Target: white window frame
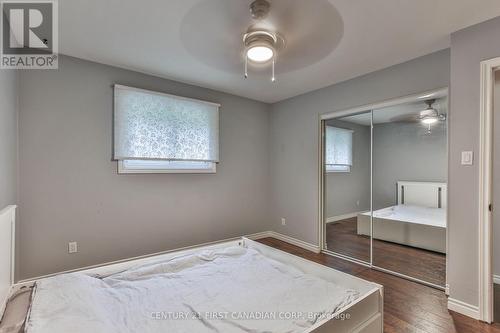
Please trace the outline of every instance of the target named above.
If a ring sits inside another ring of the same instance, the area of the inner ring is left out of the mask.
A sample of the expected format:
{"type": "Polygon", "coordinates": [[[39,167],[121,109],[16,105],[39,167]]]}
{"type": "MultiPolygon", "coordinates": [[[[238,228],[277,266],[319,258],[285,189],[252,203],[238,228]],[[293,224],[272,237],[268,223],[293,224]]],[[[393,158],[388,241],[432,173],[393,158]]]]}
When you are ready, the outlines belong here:
{"type": "Polygon", "coordinates": [[[118,160],[118,173],[121,174],[216,174],[216,169],[217,163],[213,162],[209,162],[210,167],[206,168],[167,168],[169,167],[161,168],[148,168],[146,167],[142,168],[136,167],[130,168],[126,166],[126,161],[122,160],[118,160]]]}
{"type": "Polygon", "coordinates": [[[350,173],[351,171],[351,166],[347,165],[326,165],[326,172],[329,173],[350,173]]]}

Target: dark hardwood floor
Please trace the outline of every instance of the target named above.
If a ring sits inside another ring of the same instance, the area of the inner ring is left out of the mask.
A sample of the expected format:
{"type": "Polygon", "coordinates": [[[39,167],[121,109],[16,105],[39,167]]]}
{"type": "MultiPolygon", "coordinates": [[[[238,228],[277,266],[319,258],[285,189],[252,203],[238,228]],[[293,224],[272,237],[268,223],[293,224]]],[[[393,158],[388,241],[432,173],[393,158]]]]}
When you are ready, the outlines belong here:
{"type": "Polygon", "coordinates": [[[494,293],[493,297],[494,303],[494,321],[499,322],[500,322],[500,284],[494,283],[494,293]]]}
{"type": "MultiPolygon", "coordinates": [[[[446,255],[439,253],[425,250],[402,245],[378,240],[374,240],[373,245],[373,265],[400,273],[441,286],[445,286],[446,262],[446,255]]],[[[370,240],[368,236],[357,235],[357,217],[326,224],[326,236],[327,248],[332,251],[353,257],[364,261],[369,262],[370,258],[370,240]]]]}
{"type": "Polygon", "coordinates": [[[384,286],[384,333],[422,332],[433,333],[437,332],[450,333],[500,333],[500,324],[489,325],[451,311],[447,310],[447,299],[444,292],[388,274],[324,254],[317,254],[287,243],[271,238],[259,239],[259,242],[304,258],[336,269],[382,285],[384,286]]]}
{"type": "Polygon", "coordinates": [[[357,235],[357,218],[355,217],[331,223],[326,223],[326,237],[327,249],[329,250],[368,262],[370,261],[370,240],[369,236],[357,235]]]}

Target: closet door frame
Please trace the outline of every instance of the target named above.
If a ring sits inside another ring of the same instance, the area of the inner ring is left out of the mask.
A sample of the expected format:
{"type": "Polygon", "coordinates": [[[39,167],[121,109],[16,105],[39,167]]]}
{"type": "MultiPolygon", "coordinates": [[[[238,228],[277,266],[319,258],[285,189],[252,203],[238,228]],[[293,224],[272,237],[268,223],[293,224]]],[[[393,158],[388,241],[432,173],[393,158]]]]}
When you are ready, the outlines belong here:
{"type": "Polygon", "coordinates": [[[365,266],[370,268],[429,286],[449,293],[448,280],[448,215],[448,208],[447,206],[446,252],[446,285],[442,286],[438,285],[400,273],[373,265],[373,110],[399,105],[426,99],[435,94],[445,94],[449,97],[449,88],[445,87],[396,98],[343,110],[330,112],[319,115],[318,173],[319,189],[319,201],[318,242],[321,252],[336,257],[365,266]],[[327,120],[336,119],[371,111],[370,175],[370,242],[370,262],[366,262],[362,260],[328,250],[326,245],[325,196],[325,187],[326,173],[324,165],[325,145],[325,129],[327,120]]]}
{"type": "Polygon", "coordinates": [[[479,294],[478,319],[488,323],[492,323],[494,319],[494,299],[493,295],[494,291],[493,270],[493,218],[492,214],[493,206],[489,206],[493,203],[493,182],[494,124],[493,120],[494,110],[495,78],[495,72],[500,71],[500,57],[482,61],[480,65],[480,136],[478,164],[479,172],[479,192],[478,196],[479,216],[479,238],[478,242],[479,272],[479,294]]]}

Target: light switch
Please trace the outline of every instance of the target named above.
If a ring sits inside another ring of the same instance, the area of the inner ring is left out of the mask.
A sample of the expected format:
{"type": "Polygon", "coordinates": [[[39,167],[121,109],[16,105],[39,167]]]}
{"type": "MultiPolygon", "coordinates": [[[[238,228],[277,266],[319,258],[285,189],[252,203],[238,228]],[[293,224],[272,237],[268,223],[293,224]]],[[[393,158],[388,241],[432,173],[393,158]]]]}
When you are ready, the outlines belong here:
{"type": "Polygon", "coordinates": [[[72,254],[73,253],[77,253],[78,251],[77,242],[69,242],[68,245],[68,253],[72,254]]]}
{"type": "Polygon", "coordinates": [[[461,165],[473,165],[473,152],[471,151],[462,151],[461,156],[461,165]]]}

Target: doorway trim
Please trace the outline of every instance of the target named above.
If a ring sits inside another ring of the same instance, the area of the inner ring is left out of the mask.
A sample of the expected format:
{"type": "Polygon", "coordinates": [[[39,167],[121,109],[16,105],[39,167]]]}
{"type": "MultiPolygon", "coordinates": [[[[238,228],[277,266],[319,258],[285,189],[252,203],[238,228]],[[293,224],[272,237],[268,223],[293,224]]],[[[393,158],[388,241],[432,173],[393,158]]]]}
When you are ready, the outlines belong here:
{"type": "MultiPolygon", "coordinates": [[[[398,105],[414,101],[418,99],[424,100],[429,94],[444,93],[448,96],[448,111],[450,114],[450,96],[448,87],[436,88],[438,89],[429,90],[418,93],[390,99],[331,112],[324,113],[319,115],[318,124],[319,133],[318,137],[319,141],[318,148],[318,182],[319,207],[318,222],[318,243],[321,252],[336,257],[359,264],[403,278],[445,291],[448,295],[448,248],[449,244],[448,239],[449,234],[448,229],[449,224],[448,217],[448,212],[449,208],[447,205],[446,255],[446,277],[445,286],[440,286],[395,272],[378,267],[373,265],[373,250],[372,239],[370,246],[370,262],[366,262],[352,258],[330,251],[325,248],[326,224],[324,220],[324,210],[325,188],[324,184],[326,173],[324,169],[324,139],[325,123],[327,120],[356,114],[368,111],[398,105]]],[[[447,154],[449,154],[449,131],[447,131],[447,154]]],[[[446,192],[448,196],[447,200],[449,203],[449,191],[446,192]]]]}
{"type": "Polygon", "coordinates": [[[490,324],[493,320],[493,289],[492,250],[493,241],[492,228],[492,215],[490,209],[490,205],[492,202],[492,194],[493,132],[493,109],[494,87],[494,74],[496,70],[500,69],[500,57],[481,61],[480,68],[480,131],[479,154],[478,162],[479,166],[479,194],[478,198],[479,216],[479,312],[479,319],[490,324]]]}

